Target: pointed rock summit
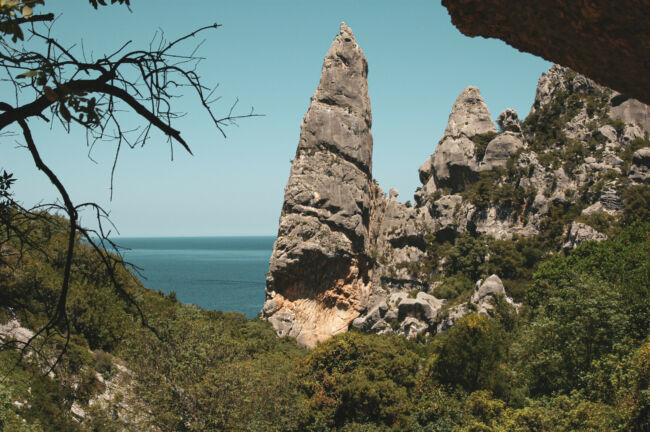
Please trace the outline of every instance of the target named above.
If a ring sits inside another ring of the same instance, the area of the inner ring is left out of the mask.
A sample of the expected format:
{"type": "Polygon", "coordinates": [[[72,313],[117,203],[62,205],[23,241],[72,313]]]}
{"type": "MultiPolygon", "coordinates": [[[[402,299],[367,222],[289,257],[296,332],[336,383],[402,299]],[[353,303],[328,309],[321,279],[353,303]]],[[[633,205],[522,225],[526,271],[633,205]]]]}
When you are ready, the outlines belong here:
{"type": "Polygon", "coordinates": [[[469,86],[462,91],[453,105],[445,132],[445,136],[458,137],[462,134],[469,138],[473,136],[490,132],[497,132],[490,115],[488,108],[483,99],[478,88],[473,86],[469,86]]]}
{"type": "Polygon", "coordinates": [[[355,40],[352,31],[345,23],[341,23],[339,34],[334,40],[324,59],[320,82],[315,92],[309,109],[303,121],[299,149],[328,149],[353,163],[368,173],[371,171],[372,151],[372,139],[369,132],[372,120],[367,81],[368,65],[365,56],[355,40]]]}
{"type": "Polygon", "coordinates": [[[449,188],[453,193],[460,192],[469,184],[477,180],[479,169],[480,158],[476,151],[476,146],[472,138],[480,135],[491,134],[496,135],[497,131],[486,104],[481,96],[478,88],[471,86],[464,89],[455,101],[443,136],[430,159],[420,168],[420,178],[424,186],[418,199],[421,200],[440,189],[449,188]]]}
{"type": "Polygon", "coordinates": [[[286,189],[277,239],[274,245],[266,287],[267,298],[261,317],[268,319],[279,334],[293,336],[302,345],[312,347],[338,333],[345,331],[363,308],[370,288],[370,264],[367,256],[371,207],[372,138],[370,131],[372,121],[367,82],[368,67],[366,59],[348,26],[344,22],[325,57],[320,82],[302,124],[299,143],[286,189]]]}

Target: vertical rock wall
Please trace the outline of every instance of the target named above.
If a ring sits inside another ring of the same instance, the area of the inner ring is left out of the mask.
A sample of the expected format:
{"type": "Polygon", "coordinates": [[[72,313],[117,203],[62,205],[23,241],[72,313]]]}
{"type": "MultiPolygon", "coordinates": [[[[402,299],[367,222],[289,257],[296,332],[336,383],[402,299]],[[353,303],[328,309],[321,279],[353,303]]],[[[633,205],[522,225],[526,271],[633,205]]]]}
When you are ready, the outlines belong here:
{"type": "Polygon", "coordinates": [[[345,330],[364,307],[370,284],[370,267],[367,255],[371,207],[372,137],[370,131],[372,121],[367,82],[367,62],[350,29],[342,22],[340,32],[333,42],[324,60],[321,79],[302,124],[299,143],[286,189],[278,234],[271,258],[266,291],[268,297],[261,314],[274,325],[278,334],[296,337],[300,345],[311,346],[345,330]]]}

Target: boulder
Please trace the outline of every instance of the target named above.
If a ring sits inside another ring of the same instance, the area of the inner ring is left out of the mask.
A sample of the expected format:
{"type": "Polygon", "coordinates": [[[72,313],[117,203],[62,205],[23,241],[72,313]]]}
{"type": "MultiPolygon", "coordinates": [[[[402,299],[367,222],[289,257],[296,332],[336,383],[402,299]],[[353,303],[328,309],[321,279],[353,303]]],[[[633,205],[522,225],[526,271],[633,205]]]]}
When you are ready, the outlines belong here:
{"type": "Polygon", "coordinates": [[[20,322],[16,319],[10,319],[7,323],[0,325],[0,340],[4,343],[10,340],[16,341],[20,344],[15,347],[18,348],[22,348],[23,344],[27,343],[34,335],[33,331],[27,328],[22,326],[20,322]]]}
{"type": "Polygon", "coordinates": [[[476,284],[476,288],[470,300],[471,303],[478,304],[484,302],[489,297],[495,297],[499,295],[504,295],[506,294],[504,286],[501,280],[497,275],[493,274],[484,281],[479,280],[476,284]]]}
{"type": "Polygon", "coordinates": [[[508,159],[512,156],[515,155],[518,150],[525,147],[520,135],[512,132],[506,132],[498,135],[488,143],[483,160],[480,165],[480,171],[485,171],[492,170],[496,168],[506,168],[508,159]]]}
{"type": "Polygon", "coordinates": [[[382,321],[388,310],[388,307],[385,301],[383,301],[374,307],[368,312],[362,316],[357,318],[352,322],[352,326],[360,330],[368,331],[376,327],[379,322],[382,321]]]}
{"type": "Polygon", "coordinates": [[[484,281],[480,280],[476,282],[475,290],[468,303],[459,305],[449,309],[441,314],[441,318],[437,326],[436,330],[440,333],[445,331],[452,327],[458,320],[474,311],[480,314],[484,314],[490,316],[494,307],[492,303],[495,298],[502,295],[506,301],[517,310],[522,306],[515,302],[511,298],[507,296],[504,286],[501,280],[497,275],[493,274],[484,281]]]}
{"type": "Polygon", "coordinates": [[[590,226],[583,223],[574,221],[571,225],[566,241],[563,247],[566,250],[574,249],[581,244],[587,241],[601,241],[607,239],[606,235],[599,232],[590,226]]]}
{"type": "Polygon", "coordinates": [[[445,136],[439,143],[434,153],[432,161],[433,174],[437,188],[449,188],[452,193],[462,192],[466,186],[474,182],[478,179],[478,162],[474,159],[475,147],[475,143],[465,136],[461,135],[456,137],[450,136],[445,136]]]}
{"type": "Polygon", "coordinates": [[[408,317],[402,321],[400,325],[400,333],[404,334],[408,339],[413,339],[420,335],[425,333],[429,328],[428,324],[417,319],[412,317],[408,317]]]}
{"type": "Polygon", "coordinates": [[[415,317],[429,325],[434,325],[436,322],[438,312],[444,303],[445,302],[425,293],[419,292],[416,298],[405,298],[398,304],[398,318],[401,322],[407,317],[415,317]]]}
{"type": "Polygon", "coordinates": [[[517,133],[521,133],[521,126],[519,121],[517,112],[514,110],[509,108],[502,112],[497,119],[497,123],[502,131],[505,132],[507,131],[517,133]]]}
{"type": "Polygon", "coordinates": [[[466,305],[462,304],[449,309],[442,314],[441,313],[441,318],[436,328],[437,333],[442,333],[451,328],[455,323],[457,321],[469,313],[469,310],[466,305]]]}
{"type": "Polygon", "coordinates": [[[633,182],[650,184],[650,147],[646,147],[638,150],[633,154],[632,164],[628,173],[629,177],[633,182]]]}

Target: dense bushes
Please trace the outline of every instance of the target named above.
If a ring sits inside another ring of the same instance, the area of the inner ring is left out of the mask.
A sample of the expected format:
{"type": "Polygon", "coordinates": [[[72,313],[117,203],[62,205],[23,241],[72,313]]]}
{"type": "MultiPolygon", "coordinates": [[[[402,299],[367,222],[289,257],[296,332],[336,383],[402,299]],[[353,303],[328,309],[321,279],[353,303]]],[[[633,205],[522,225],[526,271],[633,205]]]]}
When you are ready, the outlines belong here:
{"type": "Polygon", "coordinates": [[[513,175],[515,178],[506,177],[506,171],[502,169],[496,168],[496,169],[481,172],[477,181],[468,186],[461,194],[462,197],[473,204],[480,210],[486,210],[491,204],[513,209],[516,215],[523,215],[527,206],[531,204],[534,198],[536,191],[532,188],[524,188],[516,186],[518,182],[516,171],[513,175]]]}
{"type": "Polygon", "coordinates": [[[622,194],[623,204],[623,220],[625,224],[632,224],[635,220],[650,221],[650,186],[646,185],[636,185],[624,189],[622,194]]]}
{"type": "MultiPolygon", "coordinates": [[[[17,352],[0,351],[0,370],[6,378],[0,385],[0,430],[55,431],[95,430],[99,431],[142,430],[154,425],[162,430],[303,431],[609,431],[648,430],[649,423],[650,343],[648,339],[650,256],[650,223],[635,222],[610,241],[585,243],[567,255],[553,255],[535,271],[543,249],[540,238],[516,239],[512,242],[462,235],[450,243],[432,245],[431,254],[448,257],[443,272],[458,285],[444,285],[460,297],[472,290],[472,280],[496,271],[508,281],[525,281],[518,298],[526,303],[518,315],[501,299],[496,299],[493,319],[473,313],[458,321],[451,330],[428,341],[408,341],[398,336],[347,333],[334,337],[310,352],[298,347],[292,339],[278,339],[267,322],[246,320],[241,314],[208,311],[185,305],[135,284],[130,286],[160,338],[140,325],[126,306],[106,292],[102,277],[81,279],[84,274],[92,275],[93,262],[81,258],[72,305],[76,321],[71,347],[52,380],[27,359],[16,368],[17,352]],[[96,376],[109,379],[119,373],[114,362],[123,362],[133,373],[126,395],[130,408],[143,415],[126,423],[114,414],[118,401],[107,410],[86,403],[105,389],[96,376]],[[92,417],[80,423],[71,419],[70,406],[75,401],[92,417]],[[88,348],[104,347],[93,356],[88,348]]],[[[33,252],[21,273],[3,273],[2,285],[17,317],[38,324],[42,301],[54,288],[54,271],[33,252]],[[16,293],[26,296],[23,303],[36,312],[20,308],[16,293]]],[[[12,315],[3,302],[3,317],[12,315]]],[[[63,342],[55,338],[49,342],[55,346],[63,342]]]]}
{"type": "Polygon", "coordinates": [[[524,299],[527,287],[532,279],[534,270],[541,260],[546,250],[542,237],[516,238],[509,240],[496,240],[489,236],[483,235],[475,237],[468,233],[463,233],[455,239],[453,244],[446,242],[441,244],[433,237],[427,237],[426,254],[420,262],[420,273],[436,275],[441,260],[445,263],[441,266],[444,278],[434,290],[434,295],[440,298],[465,301],[473,289],[476,281],[492,274],[496,274],[500,276],[509,295],[520,301],[524,299]]]}
{"type": "Polygon", "coordinates": [[[534,395],[588,388],[598,370],[607,362],[608,356],[619,356],[638,346],[647,338],[650,319],[650,287],[648,283],[650,276],[650,224],[637,223],[625,230],[613,240],[600,243],[587,243],[578,248],[567,257],[556,256],[542,265],[535,275],[535,281],[528,293],[528,303],[532,308],[529,321],[516,338],[519,367],[527,378],[527,386],[534,395]]]}
{"type": "Polygon", "coordinates": [[[504,357],[506,346],[503,342],[504,333],[498,322],[483,315],[475,314],[470,314],[457,322],[451,329],[434,342],[434,353],[429,366],[429,374],[441,384],[457,385],[469,392],[480,389],[498,390],[503,395],[503,377],[500,373],[502,369],[500,363],[504,357]]]}
{"type": "Polygon", "coordinates": [[[392,425],[403,423],[410,408],[411,393],[414,388],[420,360],[404,338],[395,335],[386,337],[348,333],[336,337],[317,348],[298,364],[301,378],[300,386],[308,398],[301,421],[305,430],[329,430],[353,423],[361,424],[392,425]]]}

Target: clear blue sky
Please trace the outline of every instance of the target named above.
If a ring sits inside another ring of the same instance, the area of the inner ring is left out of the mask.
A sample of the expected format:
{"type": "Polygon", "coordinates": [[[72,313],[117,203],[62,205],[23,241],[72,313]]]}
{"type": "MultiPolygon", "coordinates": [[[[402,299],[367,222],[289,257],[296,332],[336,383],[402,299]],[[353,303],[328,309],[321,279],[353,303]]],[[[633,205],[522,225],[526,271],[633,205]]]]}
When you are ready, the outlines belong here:
{"type": "MultiPolygon", "coordinates": [[[[54,35],[67,46],[81,42],[98,57],[132,38],[134,47],[145,46],[157,29],[163,29],[170,39],[216,21],[224,27],[208,33],[199,53],[206,58],[199,70],[206,84],[219,84],[223,114],[237,97],[243,112],[253,107],[266,117],[243,120],[227,130],[228,138],[223,139],[191,96],[179,100],[178,109],[188,114],[176,124],[194,151],[193,157],[176,148],[171,162],[169,148],[161,135],[142,148],[123,152],[117,165],[114,198],[108,200],[113,147],[109,141],[95,147],[90,161],[84,136],[78,132],[68,135],[54,127],[38,126],[38,119],[30,122],[44,159],[56,171],[76,202],[94,200],[111,211],[111,218],[124,236],[275,235],[290,166],[297,145],[301,121],[319,80],[323,57],[343,20],[351,27],[369,62],[369,88],[373,113],[374,159],[373,174],[385,191],[395,186],[403,201],[410,199],[419,183],[417,169],[432,153],[443,132],[453,102],[464,86],[478,85],[494,119],[507,107],[516,109],[522,119],[528,113],[534,97],[537,79],[551,64],[539,58],[519,52],[500,41],[465,37],[452,25],[446,10],[436,1],[331,0],[326,2],[257,0],[211,1],[132,0],[132,12],[116,5],[95,11],[84,1],[49,2],[62,14],[54,26],[54,35]]],[[[36,171],[26,149],[16,148],[20,138],[1,136],[0,141],[0,167],[15,173],[18,180],[15,186],[16,197],[27,205],[54,199],[57,195],[42,173],[36,171]]],[[[92,225],[91,215],[84,215],[84,223],[92,225]]],[[[192,40],[187,46],[189,51],[195,46],[192,40]]]]}

